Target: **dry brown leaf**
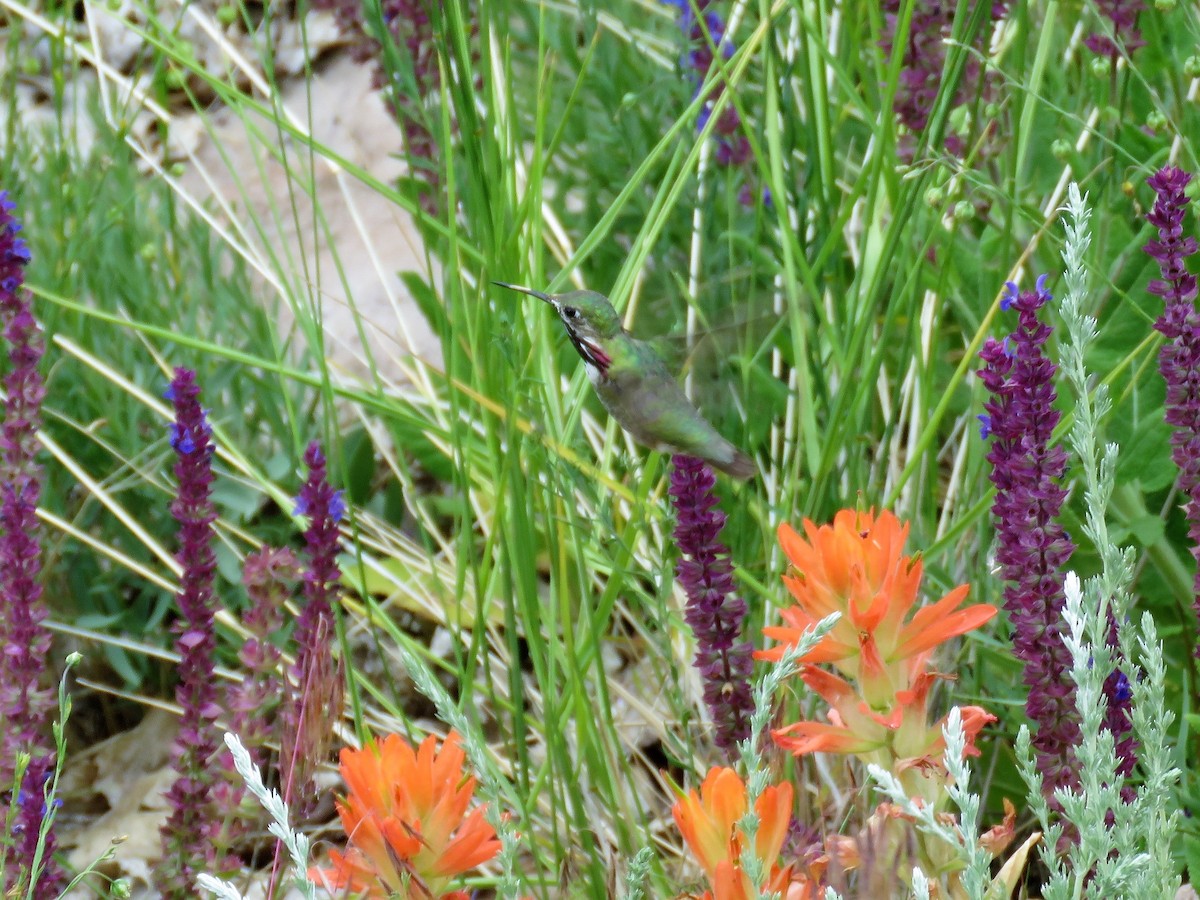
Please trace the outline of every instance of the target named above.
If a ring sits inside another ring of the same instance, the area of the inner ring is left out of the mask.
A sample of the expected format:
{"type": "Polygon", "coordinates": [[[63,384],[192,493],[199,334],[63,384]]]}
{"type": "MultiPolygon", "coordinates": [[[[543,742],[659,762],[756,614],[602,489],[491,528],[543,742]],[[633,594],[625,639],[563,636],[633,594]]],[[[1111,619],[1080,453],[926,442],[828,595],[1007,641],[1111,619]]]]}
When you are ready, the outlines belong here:
{"type": "MultiPolygon", "coordinates": [[[[170,748],[177,730],[177,718],[163,710],[151,710],[138,726],[69,757],[60,786],[65,809],[57,831],[59,847],[68,852],[70,866],[81,870],[102,856],[119,840],[113,858],[99,868],[106,876],[130,878],[135,889],[148,887],[152,862],[161,854],[159,830],[167,814],[164,792],[175,778],[170,766],[170,748]]],[[[95,896],[89,891],[78,896],[95,896]]]]}

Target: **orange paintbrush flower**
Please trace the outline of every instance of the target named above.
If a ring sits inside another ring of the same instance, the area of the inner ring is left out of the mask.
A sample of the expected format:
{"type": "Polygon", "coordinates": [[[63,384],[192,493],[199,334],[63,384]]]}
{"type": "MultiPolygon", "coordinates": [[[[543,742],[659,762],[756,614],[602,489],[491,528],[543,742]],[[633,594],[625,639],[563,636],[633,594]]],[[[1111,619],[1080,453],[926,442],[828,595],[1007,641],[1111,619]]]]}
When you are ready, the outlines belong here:
{"type": "MultiPolygon", "coordinates": [[[[747,839],[738,824],[747,811],[747,787],[734,770],[726,767],[713,767],[702,783],[699,792],[692,790],[682,795],[672,809],[673,816],[686,843],[704,870],[713,890],[703,896],[712,900],[747,900],[759,894],[742,869],[739,861],[747,839]]],[[[762,889],[769,892],[785,892],[791,880],[791,866],[780,868],[776,863],[790,824],[793,793],[791,784],[785,783],[765,788],[754,805],[760,821],[755,840],[755,851],[769,875],[762,889]]]]}
{"type": "MultiPolygon", "coordinates": [[[[930,658],[940,644],[981,626],[995,616],[997,609],[987,603],[962,608],[969,586],[959,586],[934,603],[917,608],[923,570],[921,561],[903,554],[908,527],[889,512],[841,510],[831,525],[819,526],[805,519],[803,537],[786,524],[779,528],[779,541],[793,567],[783,580],[797,603],[780,613],[786,625],[764,628],[765,634],[784,643],[757,656],[778,661],[787,645],[797,645],[806,631],[834,612],[841,615],[833,629],[802,659],[801,679],[828,704],[825,721],[800,721],[772,731],[775,744],[798,755],[816,752],[850,754],[896,775],[907,796],[941,813],[948,798],[943,721],[929,722],[928,698],[933,685],[945,676],[930,669],[930,658]]],[[[978,754],[973,742],[981,729],[996,718],[978,706],[961,708],[966,755],[978,754]]],[[[938,869],[948,863],[946,847],[929,845],[918,835],[923,860],[938,869]]],[[[835,838],[831,844],[844,868],[851,868],[849,852],[856,844],[835,838]]],[[[897,852],[908,838],[897,831],[897,852]]]]}
{"type": "Polygon", "coordinates": [[[805,538],[785,523],[779,527],[779,541],[795,571],[782,579],[798,603],[780,613],[786,625],[764,628],[764,633],[784,644],[756,654],[761,659],[778,660],[785,646],[797,643],[804,631],[831,613],[843,614],[835,628],[801,661],[811,663],[831,663],[843,674],[856,678],[864,697],[874,709],[886,708],[898,690],[907,689],[912,678],[923,669],[932,649],[945,641],[981,626],[996,614],[996,608],[986,603],[958,609],[966,597],[968,585],[959,586],[935,603],[920,609],[908,618],[917,601],[922,575],[922,562],[902,554],[909,527],[886,510],[879,515],[847,509],[838,512],[832,525],[817,526],[807,519],[803,523],[805,538]]]}
{"type": "Polygon", "coordinates": [[[435,736],[428,736],[415,752],[399,734],[387,735],[380,744],[369,743],[361,750],[346,748],[340,753],[340,769],[348,794],[336,806],[350,844],[346,854],[330,851],[331,868],[309,870],[314,881],[332,893],[375,898],[450,898],[460,896],[459,892],[443,893],[450,880],[492,858],[501,847],[491,826],[484,820],[482,807],[468,813],[476,779],[463,773],[464,754],[458,735],[451,731],[439,752],[435,736]]]}

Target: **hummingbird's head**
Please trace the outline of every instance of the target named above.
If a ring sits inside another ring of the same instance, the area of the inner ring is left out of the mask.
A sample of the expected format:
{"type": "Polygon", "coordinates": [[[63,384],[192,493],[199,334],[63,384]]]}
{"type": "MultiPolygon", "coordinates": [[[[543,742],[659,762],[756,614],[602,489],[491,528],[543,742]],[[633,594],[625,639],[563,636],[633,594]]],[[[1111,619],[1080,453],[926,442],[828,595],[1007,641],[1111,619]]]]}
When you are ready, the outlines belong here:
{"type": "Polygon", "coordinates": [[[620,317],[606,296],[593,291],[579,290],[557,295],[544,295],[544,299],[553,306],[567,330],[578,337],[606,339],[613,337],[623,329],[620,317]]]}
{"type": "Polygon", "coordinates": [[[621,319],[609,300],[598,292],[582,290],[553,295],[518,286],[500,282],[493,282],[498,285],[536,297],[553,306],[566,329],[573,344],[585,362],[596,367],[603,374],[611,361],[604,350],[603,342],[616,336],[623,330],[621,319]]]}

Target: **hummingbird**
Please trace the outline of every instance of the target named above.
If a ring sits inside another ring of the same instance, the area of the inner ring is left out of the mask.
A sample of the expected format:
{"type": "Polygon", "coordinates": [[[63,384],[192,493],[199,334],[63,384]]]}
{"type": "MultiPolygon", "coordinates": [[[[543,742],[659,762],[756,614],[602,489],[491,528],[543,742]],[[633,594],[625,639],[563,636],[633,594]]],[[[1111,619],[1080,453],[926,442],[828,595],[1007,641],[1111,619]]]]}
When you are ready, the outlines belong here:
{"type": "Polygon", "coordinates": [[[493,282],[499,286],[533,296],[553,306],[566,330],[570,341],[582,359],[590,381],[606,409],[636,441],[656,451],[696,456],[734,478],[746,479],[758,473],[753,461],[723,436],[695,408],[651,345],[629,335],[608,298],[598,292],[582,290],[553,295],[509,283],[493,282]]]}

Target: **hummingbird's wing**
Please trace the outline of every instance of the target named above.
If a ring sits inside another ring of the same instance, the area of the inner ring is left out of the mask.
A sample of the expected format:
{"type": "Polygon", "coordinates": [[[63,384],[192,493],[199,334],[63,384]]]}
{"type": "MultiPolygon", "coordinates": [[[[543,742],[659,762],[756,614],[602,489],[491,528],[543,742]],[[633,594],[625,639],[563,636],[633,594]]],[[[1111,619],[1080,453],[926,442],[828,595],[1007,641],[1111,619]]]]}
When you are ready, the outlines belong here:
{"type": "Polygon", "coordinates": [[[738,478],[748,478],[757,471],[752,461],[714,428],[688,399],[682,389],[651,347],[643,342],[633,341],[637,365],[610,370],[608,379],[596,386],[602,400],[621,425],[640,443],[662,452],[679,453],[695,456],[738,478]]]}
{"type": "Polygon", "coordinates": [[[713,377],[724,368],[724,363],[731,357],[752,355],[773,342],[784,326],[785,320],[777,315],[762,315],[713,325],[706,322],[692,336],[677,329],[655,337],[643,339],[660,357],[670,371],[677,373],[680,378],[694,372],[702,378],[713,377]]]}

